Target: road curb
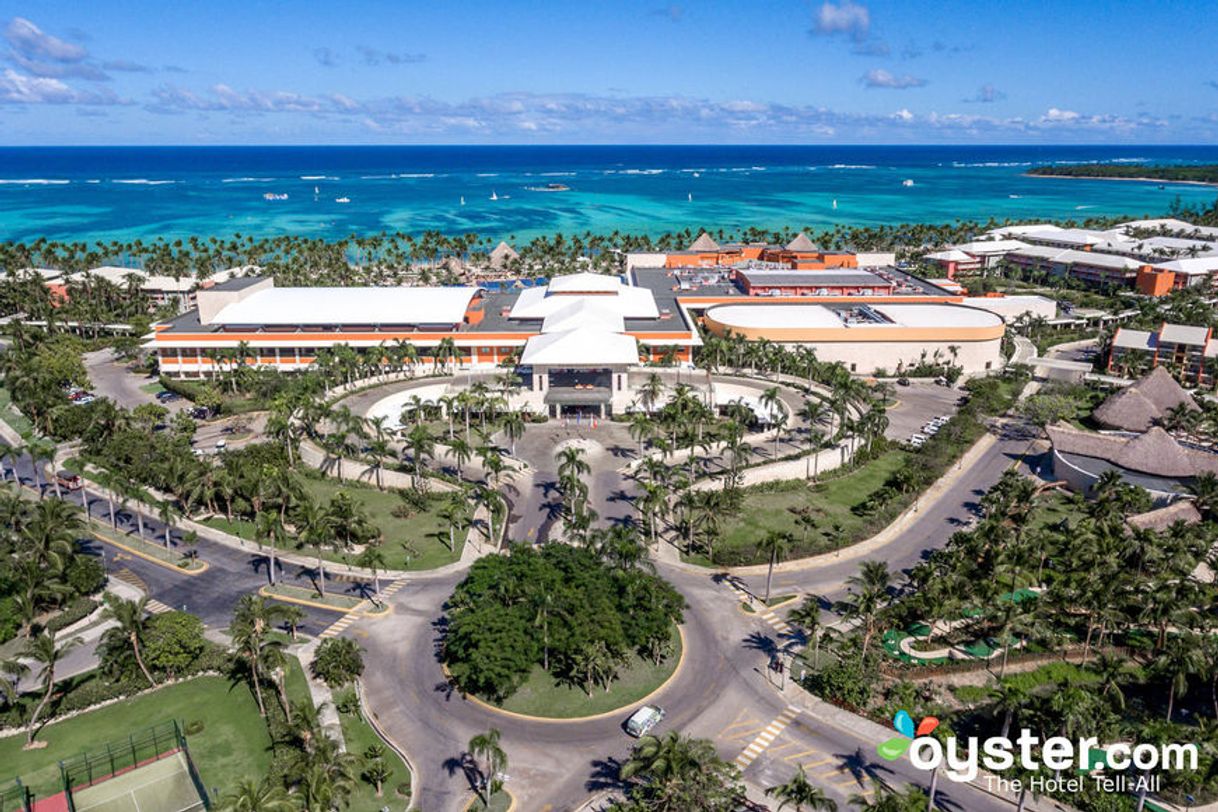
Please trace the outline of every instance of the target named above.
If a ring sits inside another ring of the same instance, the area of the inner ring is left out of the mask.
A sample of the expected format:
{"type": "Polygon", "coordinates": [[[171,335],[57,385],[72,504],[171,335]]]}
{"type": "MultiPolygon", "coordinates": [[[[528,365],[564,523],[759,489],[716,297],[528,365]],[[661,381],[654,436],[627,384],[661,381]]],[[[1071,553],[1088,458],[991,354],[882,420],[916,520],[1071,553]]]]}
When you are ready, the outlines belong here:
{"type": "Polygon", "coordinates": [[[117,547],[125,552],[138,557],[146,561],[179,574],[193,577],[201,575],[210,568],[210,563],[200,560],[201,566],[195,569],[186,569],[169,563],[142,551],[94,532],[90,530],[90,535],[99,542],[117,547]]]}
{"type": "Polygon", "coordinates": [[[269,599],[306,606],[333,612],[342,615],[355,614],[362,618],[377,617],[382,617],[390,613],[388,609],[379,613],[371,614],[359,608],[363,602],[352,607],[346,608],[339,607],[317,601],[278,594],[269,591],[271,585],[264,585],[258,589],[258,594],[269,599]]]}
{"type": "MultiPolygon", "coordinates": [[[[645,704],[668,687],[682,672],[688,656],[687,640],[683,626],[678,625],[677,629],[681,642],[681,655],[674,670],[660,685],[644,696],[614,709],[593,715],[567,718],[539,717],[516,712],[497,707],[471,694],[463,694],[463,698],[484,709],[499,715],[523,721],[550,724],[566,724],[581,723],[609,718],[621,713],[623,709],[642,703],[645,704]]],[[[440,665],[446,678],[451,679],[451,675],[445,665],[440,665]]]]}

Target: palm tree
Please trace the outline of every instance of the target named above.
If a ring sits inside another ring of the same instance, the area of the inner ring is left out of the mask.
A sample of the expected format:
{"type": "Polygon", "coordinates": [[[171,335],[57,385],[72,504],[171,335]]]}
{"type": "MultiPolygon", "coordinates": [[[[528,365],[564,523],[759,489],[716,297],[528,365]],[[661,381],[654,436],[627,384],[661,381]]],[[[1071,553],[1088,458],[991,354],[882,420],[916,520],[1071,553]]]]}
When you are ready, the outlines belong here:
{"type": "Polygon", "coordinates": [[[282,786],[278,786],[265,779],[259,782],[247,777],[241,779],[233,790],[222,797],[216,812],[297,812],[299,805],[282,786]]]}
{"type": "Polygon", "coordinates": [[[888,589],[892,577],[885,562],[879,561],[864,561],[860,566],[860,573],[845,580],[849,590],[847,599],[838,603],[836,607],[846,618],[859,622],[864,629],[861,651],[861,659],[865,659],[871,641],[875,634],[879,613],[888,600],[888,589]]]}
{"type": "Polygon", "coordinates": [[[492,728],[485,733],[476,735],[470,739],[467,749],[474,766],[476,777],[475,789],[482,797],[484,805],[489,809],[491,796],[498,792],[502,783],[498,776],[507,770],[508,764],[507,756],[501,745],[501,734],[498,729],[492,728]]]}
{"type": "MultiPolygon", "coordinates": [[[[28,444],[26,450],[31,460],[34,485],[41,499],[44,495],[45,477],[39,473],[45,473],[44,464],[54,459],[54,447],[42,441],[35,441],[28,444]]],[[[51,480],[55,485],[56,495],[60,496],[57,477],[51,480]]]]}
{"type": "Polygon", "coordinates": [[[108,592],[105,597],[106,607],[102,617],[116,621],[118,628],[130,645],[137,665],[152,687],[156,687],[157,683],[144,662],[141,647],[141,641],[147,630],[147,596],[143,596],[137,601],[127,600],[108,592]]]}
{"type": "Polygon", "coordinates": [[[517,440],[524,434],[526,426],[523,415],[520,411],[512,410],[504,414],[502,420],[503,431],[510,441],[510,455],[515,456],[517,440]]]}
{"type": "Polygon", "coordinates": [[[821,619],[820,598],[815,595],[808,595],[803,600],[801,604],[789,613],[788,618],[803,630],[805,636],[812,639],[814,648],[813,667],[818,669],[819,663],[819,651],[821,640],[825,627],[821,619]]]}
{"type": "Polygon", "coordinates": [[[770,599],[773,569],[778,560],[789,550],[794,540],[789,532],[769,531],[758,544],[758,551],[767,554],[769,560],[768,565],[764,603],[768,604],[770,599]]]}
{"type": "Polygon", "coordinates": [[[1168,699],[1165,718],[1169,723],[1173,714],[1175,700],[1187,692],[1189,677],[1203,671],[1203,660],[1200,644],[1195,634],[1190,633],[1181,637],[1172,638],[1154,663],[1153,671],[1167,682],[1168,699]]]}
{"type": "Polygon", "coordinates": [[[319,594],[325,597],[325,582],[324,551],[335,544],[334,527],[329,511],[310,495],[306,492],[296,507],[293,518],[298,540],[302,545],[316,548],[316,555],[318,576],[317,580],[319,594]]]}
{"type": "Polygon", "coordinates": [[[993,703],[993,709],[1003,715],[1002,731],[1000,735],[1005,738],[1008,734],[1015,716],[1021,712],[1031,699],[1031,693],[1023,684],[1002,679],[989,689],[988,697],[993,703]]]}
{"type": "Polygon", "coordinates": [[[414,485],[417,490],[424,491],[423,465],[425,460],[433,457],[435,448],[435,440],[429,429],[425,425],[418,424],[410,431],[406,439],[411,452],[414,470],[414,485]]]}
{"type": "Polygon", "coordinates": [[[244,662],[249,679],[253,688],[261,716],[265,717],[266,713],[261,687],[262,679],[268,657],[268,651],[280,647],[278,641],[268,641],[267,635],[274,624],[282,615],[281,605],[270,602],[258,595],[246,594],[238,602],[230,629],[237,658],[244,662]]]}
{"type": "Polygon", "coordinates": [[[769,787],[765,791],[765,795],[779,800],[778,811],[790,807],[796,812],[837,812],[837,803],[828,797],[821,789],[810,782],[803,767],[801,765],[796,774],[786,783],[769,787]]]}
{"type": "Polygon", "coordinates": [[[28,641],[22,654],[39,665],[38,674],[42,684],[43,695],[35,708],[28,723],[27,740],[26,747],[32,747],[39,729],[37,722],[50,699],[55,686],[55,671],[58,664],[66,654],[82,643],[82,639],[78,637],[72,638],[61,643],[57,642],[55,635],[45,629],[28,641]]]}

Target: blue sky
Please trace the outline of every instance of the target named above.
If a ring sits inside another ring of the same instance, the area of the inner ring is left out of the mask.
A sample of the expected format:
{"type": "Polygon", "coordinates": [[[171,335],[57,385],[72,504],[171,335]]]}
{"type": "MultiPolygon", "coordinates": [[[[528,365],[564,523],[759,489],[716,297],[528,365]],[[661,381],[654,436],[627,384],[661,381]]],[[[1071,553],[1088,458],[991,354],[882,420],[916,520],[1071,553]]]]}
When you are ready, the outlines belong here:
{"type": "Polygon", "coordinates": [[[411,0],[150,2],[146,0],[0,0],[0,144],[544,143],[1215,143],[1218,139],[1218,17],[1213,2],[1095,2],[1024,0],[958,2],[753,0],[746,2],[626,0],[411,0]]]}

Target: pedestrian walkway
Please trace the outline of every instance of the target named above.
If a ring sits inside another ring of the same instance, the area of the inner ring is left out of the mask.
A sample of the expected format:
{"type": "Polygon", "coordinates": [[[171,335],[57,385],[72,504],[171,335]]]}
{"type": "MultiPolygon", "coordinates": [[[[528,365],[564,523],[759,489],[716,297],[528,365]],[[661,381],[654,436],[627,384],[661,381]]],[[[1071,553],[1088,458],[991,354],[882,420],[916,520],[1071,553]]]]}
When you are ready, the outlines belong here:
{"type": "Polygon", "coordinates": [[[801,711],[798,707],[790,705],[759,734],[737,757],[734,762],[741,770],[745,769],[763,752],[769,747],[772,743],[801,711]]]}
{"type": "MultiPolygon", "coordinates": [[[[779,617],[775,611],[768,608],[758,616],[781,635],[791,634],[792,628],[786,621],[779,617]]],[[[757,599],[753,595],[742,588],[736,580],[727,578],[724,582],[742,603],[752,607],[757,599]]]]}
{"type": "MultiPolygon", "coordinates": [[[[151,590],[145,580],[128,568],[124,567],[113,574],[114,577],[132,586],[145,595],[149,595],[151,590]]],[[[162,614],[173,611],[172,607],[154,598],[148,598],[146,607],[151,614],[162,614]]]]}
{"type": "Polygon", "coordinates": [[[360,613],[353,610],[344,615],[320,633],[319,639],[327,639],[339,636],[353,623],[360,618],[360,613]]]}

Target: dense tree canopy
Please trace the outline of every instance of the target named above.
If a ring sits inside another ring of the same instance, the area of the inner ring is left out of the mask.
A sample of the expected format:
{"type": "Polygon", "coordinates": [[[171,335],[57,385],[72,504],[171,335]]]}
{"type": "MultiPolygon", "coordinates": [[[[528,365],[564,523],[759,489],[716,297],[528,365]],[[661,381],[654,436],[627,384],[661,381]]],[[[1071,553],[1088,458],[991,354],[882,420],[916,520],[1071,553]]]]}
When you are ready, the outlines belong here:
{"type": "Polygon", "coordinates": [[[619,665],[635,654],[659,662],[670,650],[674,624],[683,619],[684,600],[669,583],[650,573],[630,565],[613,566],[589,549],[553,543],[539,548],[516,546],[508,556],[490,556],[477,561],[449,600],[449,626],[444,645],[443,659],[460,689],[500,701],[513,693],[536,665],[546,669],[557,678],[591,691],[592,685],[609,686],[619,665]]]}

